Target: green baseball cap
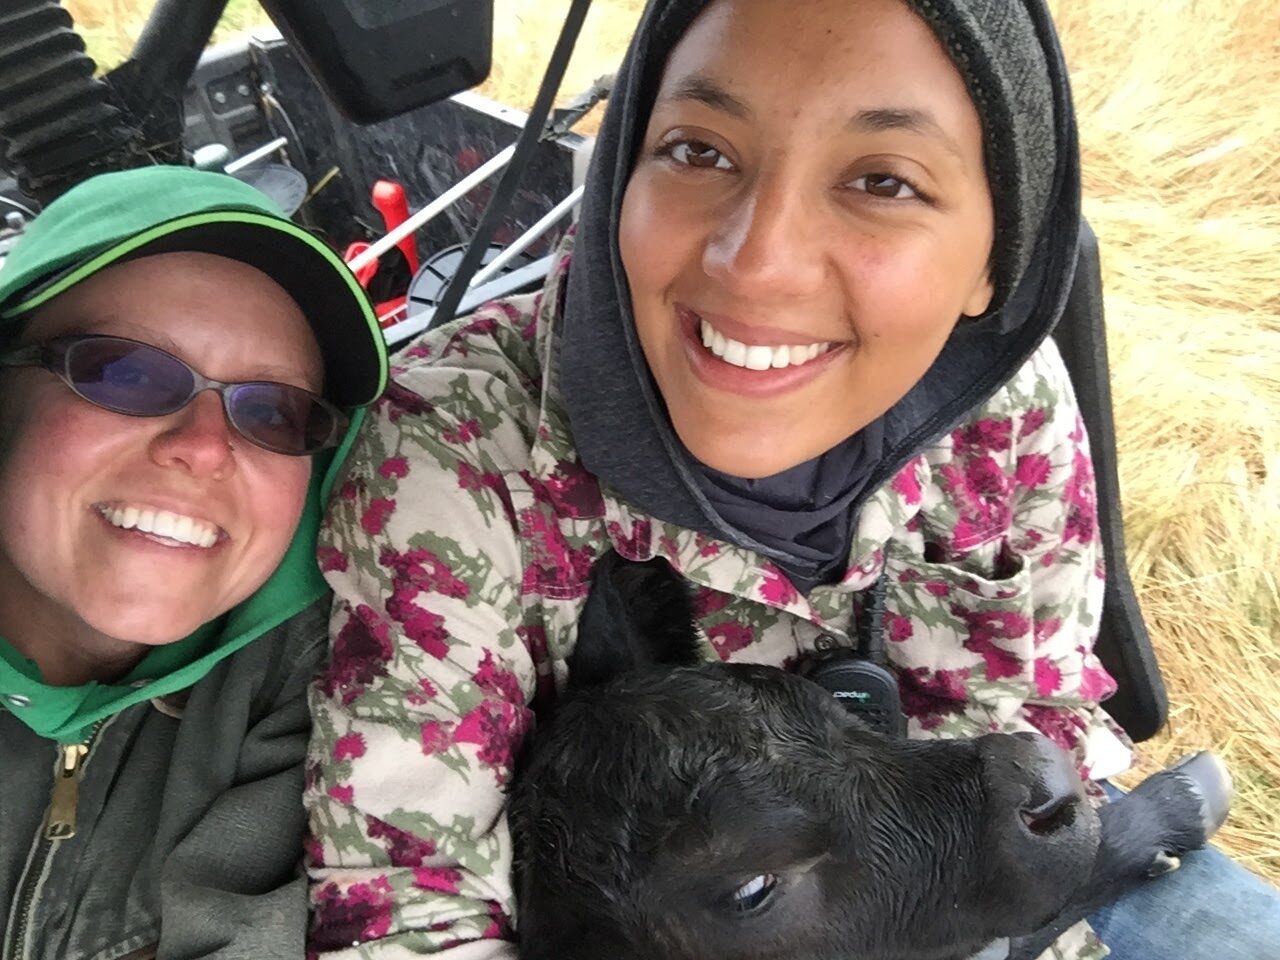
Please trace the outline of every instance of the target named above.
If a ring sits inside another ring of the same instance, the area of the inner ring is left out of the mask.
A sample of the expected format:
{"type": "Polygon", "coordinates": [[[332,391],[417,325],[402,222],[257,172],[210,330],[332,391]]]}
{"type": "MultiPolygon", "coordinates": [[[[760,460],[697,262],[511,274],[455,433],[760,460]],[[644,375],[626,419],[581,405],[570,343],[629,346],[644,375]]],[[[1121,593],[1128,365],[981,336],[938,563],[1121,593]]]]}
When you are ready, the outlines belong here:
{"type": "Polygon", "coordinates": [[[318,342],[325,367],[325,396],[339,406],[349,408],[371,403],[385,388],[388,366],[385,341],[368,298],[341,258],[307,231],[287,219],[264,194],[231,176],[176,166],[154,166],[93,176],[55,200],[32,222],[0,268],[0,321],[22,317],[104,268],[127,260],[171,252],[207,252],[242,262],[264,272],[291,295],[309,321],[318,342]]]}

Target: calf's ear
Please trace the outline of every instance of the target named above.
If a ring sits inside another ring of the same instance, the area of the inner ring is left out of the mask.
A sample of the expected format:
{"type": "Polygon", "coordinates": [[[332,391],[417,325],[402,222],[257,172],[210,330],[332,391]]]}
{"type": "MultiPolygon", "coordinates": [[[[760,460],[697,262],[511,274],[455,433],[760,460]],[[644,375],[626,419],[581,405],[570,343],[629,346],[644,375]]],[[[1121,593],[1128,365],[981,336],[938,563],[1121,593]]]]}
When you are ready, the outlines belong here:
{"type": "Polygon", "coordinates": [[[577,644],[568,662],[570,688],[600,683],[631,670],[657,665],[679,666],[699,663],[698,640],[689,585],[660,557],[644,562],[627,561],[612,550],[601,557],[593,566],[589,596],[579,619],[577,644]]]}

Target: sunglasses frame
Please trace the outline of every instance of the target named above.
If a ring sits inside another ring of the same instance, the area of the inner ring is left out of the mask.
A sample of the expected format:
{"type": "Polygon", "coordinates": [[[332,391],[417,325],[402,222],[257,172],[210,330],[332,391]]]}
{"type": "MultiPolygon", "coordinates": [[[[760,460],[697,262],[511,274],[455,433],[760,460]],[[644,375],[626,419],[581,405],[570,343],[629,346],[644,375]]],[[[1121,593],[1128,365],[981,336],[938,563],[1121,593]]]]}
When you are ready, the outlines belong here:
{"type": "Polygon", "coordinates": [[[181,358],[153,344],[127,338],[101,334],[63,335],[46,341],[17,348],[0,355],[0,368],[38,367],[53,373],[69,387],[75,395],[96,407],[127,416],[146,418],[166,416],[183,409],[203,391],[212,390],[218,394],[228,423],[244,440],[262,449],[288,456],[307,456],[337,445],[345,433],[349,422],[346,414],[328,400],[304,388],[273,381],[224,382],[207,377],[181,358]],[[191,393],[173,409],[155,413],[140,413],[105,404],[82,393],[70,377],[69,362],[71,352],[77,345],[88,341],[106,341],[131,345],[163,355],[187,370],[194,381],[191,393]],[[237,424],[231,410],[231,392],[243,386],[283,387],[307,395],[331,416],[332,422],[329,434],[318,446],[302,451],[282,450],[266,444],[244,432],[237,424]]]}

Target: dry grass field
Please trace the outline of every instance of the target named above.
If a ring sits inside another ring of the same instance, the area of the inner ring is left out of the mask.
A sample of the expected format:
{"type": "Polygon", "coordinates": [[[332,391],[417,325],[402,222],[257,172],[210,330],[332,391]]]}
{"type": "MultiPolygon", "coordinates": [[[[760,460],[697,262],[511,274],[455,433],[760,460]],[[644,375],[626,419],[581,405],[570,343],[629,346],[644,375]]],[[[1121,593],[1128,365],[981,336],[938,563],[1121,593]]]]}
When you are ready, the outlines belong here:
{"type": "MultiPolygon", "coordinates": [[[[1143,750],[1143,770],[1155,769],[1188,751],[1210,746],[1225,755],[1240,788],[1234,813],[1220,844],[1272,882],[1280,882],[1280,404],[1280,109],[1280,23],[1261,5],[1243,0],[1061,0],[1054,6],[1073,73],[1084,151],[1086,213],[1100,237],[1103,257],[1130,569],[1163,666],[1172,704],[1169,729],[1143,750]]],[[[495,67],[482,92],[518,107],[530,104],[568,0],[497,0],[495,67]]],[[[562,92],[572,95],[615,66],[642,5],[641,0],[596,0],[562,92]]],[[[102,50],[125,48],[145,0],[66,0],[102,50]]],[[[224,29],[233,30],[262,16],[249,1],[232,0],[224,29]]]]}

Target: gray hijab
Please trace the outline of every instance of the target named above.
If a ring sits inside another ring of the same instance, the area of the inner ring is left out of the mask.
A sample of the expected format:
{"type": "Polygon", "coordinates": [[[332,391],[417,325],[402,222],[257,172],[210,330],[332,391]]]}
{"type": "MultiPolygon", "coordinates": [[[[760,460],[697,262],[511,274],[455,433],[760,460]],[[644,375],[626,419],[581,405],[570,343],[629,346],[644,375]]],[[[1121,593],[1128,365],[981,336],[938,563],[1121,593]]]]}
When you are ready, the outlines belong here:
{"type": "Polygon", "coordinates": [[[756,551],[774,561],[803,592],[842,576],[861,503],[931,442],[948,432],[995,392],[1034,352],[1063,311],[1073,275],[1080,218],[1078,145],[1066,68],[1044,0],[906,0],[938,37],[962,75],[982,121],[986,169],[995,206],[995,240],[991,268],[994,296],[987,314],[961,322],[926,375],[883,416],[822,455],[771,477],[751,481],[717,472],[695,460],[675,434],[638,342],[617,240],[622,199],[670,51],[710,0],[650,0],[617,78],[589,170],[555,360],[574,438],[584,465],[632,505],[656,517],[756,551]]]}

